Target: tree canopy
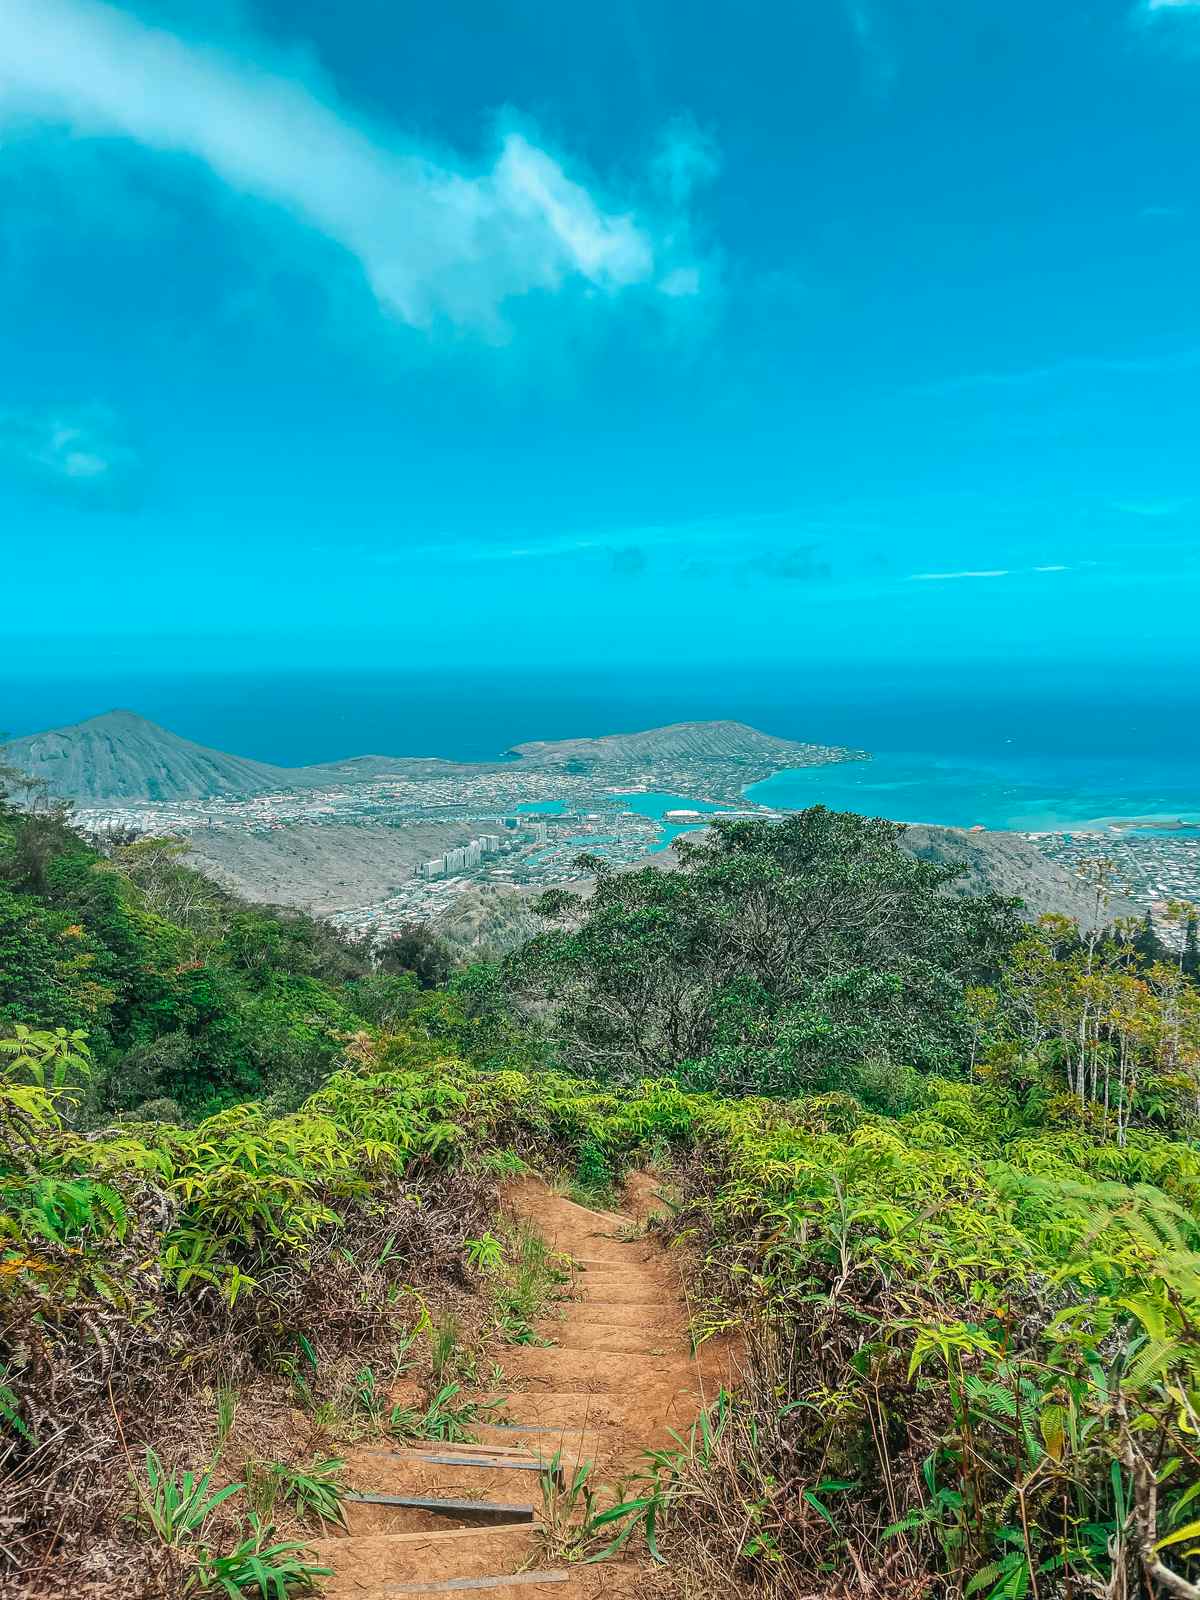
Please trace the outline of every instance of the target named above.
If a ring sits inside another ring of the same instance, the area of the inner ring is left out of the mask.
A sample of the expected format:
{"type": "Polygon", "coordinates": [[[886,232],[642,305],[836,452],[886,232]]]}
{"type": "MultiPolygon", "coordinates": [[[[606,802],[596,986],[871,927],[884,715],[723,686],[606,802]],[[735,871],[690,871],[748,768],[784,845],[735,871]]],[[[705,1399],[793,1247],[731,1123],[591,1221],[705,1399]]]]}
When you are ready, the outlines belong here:
{"type": "Polygon", "coordinates": [[[698,1088],[775,1094],[868,1082],[889,1064],[917,1072],[951,1069],[965,1055],[971,1032],[963,989],[992,977],[1020,932],[1017,903],[993,896],[960,898],[944,892],[958,870],[914,859],[899,849],[900,826],[817,807],[781,821],[719,819],[703,842],[681,842],[679,871],[616,872],[599,867],[591,898],[556,890],[541,897],[536,908],[554,924],[509,960],[509,978],[533,1010],[548,1011],[553,1029],[583,1066],[616,1079],[674,1074],[698,1088]]]}

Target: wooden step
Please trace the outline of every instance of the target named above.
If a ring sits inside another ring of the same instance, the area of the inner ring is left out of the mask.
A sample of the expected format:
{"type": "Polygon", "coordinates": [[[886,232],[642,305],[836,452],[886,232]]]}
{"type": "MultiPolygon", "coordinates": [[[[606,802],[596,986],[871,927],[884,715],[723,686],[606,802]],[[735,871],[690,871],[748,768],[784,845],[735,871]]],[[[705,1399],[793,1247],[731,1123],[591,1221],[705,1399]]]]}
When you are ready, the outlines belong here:
{"type": "Polygon", "coordinates": [[[526,1445],[470,1441],[453,1445],[443,1446],[432,1442],[400,1444],[389,1446],[355,1446],[355,1453],[362,1455],[376,1455],[385,1457],[426,1456],[442,1453],[453,1453],[473,1456],[484,1455],[498,1458],[511,1456],[519,1460],[531,1457],[531,1449],[526,1445]]]}
{"type": "Polygon", "coordinates": [[[653,1329],[626,1326],[610,1327],[594,1324],[583,1324],[564,1329],[557,1339],[557,1348],[566,1351],[641,1355],[652,1360],[677,1358],[688,1355],[687,1344],[671,1333],[666,1333],[656,1344],[653,1329]]]}
{"type": "Polygon", "coordinates": [[[470,1500],[493,1499],[502,1501],[540,1499],[541,1458],[530,1454],[524,1457],[472,1455],[447,1452],[428,1455],[420,1452],[361,1455],[352,1450],[347,1452],[346,1480],[360,1494],[373,1493],[414,1497],[421,1499],[470,1500]]]}
{"type": "Polygon", "coordinates": [[[495,1518],[502,1521],[516,1521],[533,1522],[536,1507],[531,1503],[507,1503],[488,1500],[455,1499],[448,1495],[421,1496],[385,1493],[375,1491],[357,1492],[345,1492],[343,1498],[346,1503],[401,1509],[415,1509],[443,1515],[495,1518]]]}
{"type": "Polygon", "coordinates": [[[541,1535],[537,1523],[522,1522],[495,1525],[449,1528],[428,1532],[379,1533],[361,1536],[330,1535],[310,1542],[320,1565],[332,1568],[334,1574],[323,1582],[323,1594],[330,1600],[361,1596],[387,1584],[485,1576],[508,1572],[514,1574],[541,1554],[541,1535]]]}
{"type": "Polygon", "coordinates": [[[497,1592],[520,1592],[527,1597],[532,1592],[571,1582],[572,1573],[565,1569],[531,1570],[520,1574],[506,1574],[387,1585],[381,1592],[390,1595],[429,1595],[489,1591],[494,1598],[497,1592]]]}
{"type": "Polygon", "coordinates": [[[638,1305],[664,1316],[676,1317],[679,1311],[678,1302],[661,1289],[636,1282],[630,1282],[623,1275],[605,1275],[582,1282],[583,1295],[581,1305],[611,1304],[616,1305],[638,1305]]]}
{"type": "Polygon", "coordinates": [[[483,1445],[445,1451],[418,1449],[371,1450],[371,1454],[393,1462],[408,1462],[457,1468],[477,1468],[483,1470],[511,1472],[518,1471],[542,1471],[542,1461],[525,1450],[483,1445]]]}
{"type": "Polygon", "coordinates": [[[596,1352],[578,1353],[565,1360],[561,1349],[522,1348],[510,1352],[504,1364],[507,1378],[567,1391],[573,1389],[582,1392],[626,1394],[638,1393],[649,1397],[700,1387],[700,1373],[681,1351],[665,1357],[646,1357],[628,1354],[596,1352]]]}
{"type": "MultiPolygon", "coordinates": [[[[646,1409],[639,1396],[571,1391],[530,1390],[510,1396],[500,1420],[539,1426],[552,1425],[564,1448],[585,1457],[630,1440],[630,1428],[636,1429],[631,1442],[660,1443],[659,1439],[644,1440],[646,1409]]],[[[660,1406],[655,1414],[663,1417],[662,1427],[689,1428],[699,1409],[698,1398],[687,1392],[660,1406]]],[[[553,1437],[542,1434],[543,1442],[553,1437]]]]}
{"type": "Polygon", "coordinates": [[[576,1304],[566,1322],[549,1322],[539,1325],[538,1331],[548,1338],[559,1339],[562,1332],[583,1326],[599,1325],[646,1328],[656,1332],[669,1328],[679,1330],[680,1337],[686,1340],[687,1320],[678,1307],[660,1305],[657,1301],[651,1306],[634,1302],[615,1302],[611,1300],[589,1298],[576,1304]]]}

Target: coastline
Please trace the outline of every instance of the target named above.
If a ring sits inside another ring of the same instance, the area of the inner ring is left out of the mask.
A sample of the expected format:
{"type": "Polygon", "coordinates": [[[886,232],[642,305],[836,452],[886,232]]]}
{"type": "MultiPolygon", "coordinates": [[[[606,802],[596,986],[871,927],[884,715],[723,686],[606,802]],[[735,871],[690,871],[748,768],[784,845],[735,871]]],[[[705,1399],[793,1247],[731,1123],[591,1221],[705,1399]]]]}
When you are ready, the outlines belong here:
{"type": "Polygon", "coordinates": [[[1024,763],[1009,757],[993,765],[913,752],[882,752],[867,761],[830,763],[817,768],[784,768],[743,788],[742,797],[747,804],[785,813],[820,804],[915,825],[1045,836],[1087,834],[1115,838],[1135,836],[1143,829],[1165,839],[1200,835],[1200,779],[1181,761],[1179,773],[1144,781],[1136,762],[1114,774],[1112,761],[1105,759],[1088,766],[1069,761],[1055,774],[1041,758],[1024,763]]]}

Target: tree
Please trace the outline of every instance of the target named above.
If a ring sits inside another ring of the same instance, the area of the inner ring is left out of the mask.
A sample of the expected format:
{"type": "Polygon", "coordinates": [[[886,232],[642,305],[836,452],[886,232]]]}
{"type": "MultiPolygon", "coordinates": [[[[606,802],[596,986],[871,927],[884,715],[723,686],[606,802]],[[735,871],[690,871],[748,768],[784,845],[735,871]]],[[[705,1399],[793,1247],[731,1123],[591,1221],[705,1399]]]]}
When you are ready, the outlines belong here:
{"type": "Polygon", "coordinates": [[[680,871],[616,873],[600,865],[592,899],[552,890],[534,908],[557,925],[510,958],[506,971],[535,1014],[549,1005],[554,1026],[571,1058],[620,1079],[681,1073],[688,1081],[737,1092],[756,1087],[775,1094],[840,1083],[862,1069],[893,1060],[923,1070],[952,1070],[969,1055],[972,1032],[963,986],[987,981],[1017,936],[1016,904],[993,897],[959,898],[943,893],[959,869],[915,860],[898,848],[901,826],[815,807],[781,822],[718,820],[704,843],[682,842],[680,871]]]}
{"type": "Polygon", "coordinates": [[[457,963],[452,949],[425,924],[412,921],[402,927],[379,951],[377,967],[383,973],[410,973],[423,989],[435,989],[446,983],[455,970],[457,963]]]}

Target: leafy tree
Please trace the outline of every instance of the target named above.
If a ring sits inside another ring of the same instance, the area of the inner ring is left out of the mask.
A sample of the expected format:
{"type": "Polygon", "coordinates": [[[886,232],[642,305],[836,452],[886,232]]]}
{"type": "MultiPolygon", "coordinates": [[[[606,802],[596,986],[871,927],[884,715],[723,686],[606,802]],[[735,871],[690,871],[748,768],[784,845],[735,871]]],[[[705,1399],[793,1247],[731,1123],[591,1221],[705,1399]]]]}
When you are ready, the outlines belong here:
{"type": "Polygon", "coordinates": [[[31,896],[14,894],[0,883],[0,1017],[20,1021],[33,1017],[51,1026],[88,1027],[105,1035],[110,1025],[115,994],[104,982],[100,972],[106,953],[80,925],[31,896]]]}
{"type": "Polygon", "coordinates": [[[592,1068],[619,1079],[680,1073],[690,1082],[734,1092],[754,1089],[782,1095],[843,1082],[868,1064],[897,1060],[918,1071],[956,1070],[968,1055],[971,1029],[963,988],[992,976],[1019,933],[1015,904],[993,897],[957,898],[943,892],[958,870],[913,859],[897,848],[900,826],[817,807],[781,822],[718,820],[706,842],[682,844],[680,871],[616,873],[596,862],[597,886],[591,899],[552,890],[535,907],[556,925],[509,959],[507,974],[534,1012],[547,1006],[562,1047],[592,1068]]]}
{"type": "Polygon", "coordinates": [[[457,966],[453,950],[425,924],[412,921],[400,929],[379,951],[378,968],[385,973],[407,973],[412,975],[423,990],[444,986],[457,966]]]}

